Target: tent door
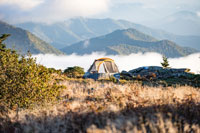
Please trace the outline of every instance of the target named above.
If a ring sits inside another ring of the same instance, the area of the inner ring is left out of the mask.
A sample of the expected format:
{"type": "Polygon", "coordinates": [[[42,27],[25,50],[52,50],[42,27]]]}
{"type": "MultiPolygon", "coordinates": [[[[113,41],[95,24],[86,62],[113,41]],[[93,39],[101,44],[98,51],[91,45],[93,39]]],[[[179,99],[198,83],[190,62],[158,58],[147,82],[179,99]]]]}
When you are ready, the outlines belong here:
{"type": "Polygon", "coordinates": [[[107,68],[105,63],[103,63],[104,68],[105,72],[105,73],[109,73],[109,72],[107,68]]]}

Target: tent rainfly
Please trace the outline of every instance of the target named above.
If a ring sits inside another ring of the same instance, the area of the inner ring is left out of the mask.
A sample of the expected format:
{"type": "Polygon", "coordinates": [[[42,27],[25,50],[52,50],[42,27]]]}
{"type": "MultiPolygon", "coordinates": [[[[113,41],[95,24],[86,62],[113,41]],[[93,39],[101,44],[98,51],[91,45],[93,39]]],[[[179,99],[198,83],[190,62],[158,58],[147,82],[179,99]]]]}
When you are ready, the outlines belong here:
{"type": "Polygon", "coordinates": [[[99,58],[101,59],[96,59],[91,66],[88,71],[84,76],[84,78],[90,78],[97,79],[104,78],[108,78],[112,75],[117,74],[115,73],[119,73],[119,71],[117,65],[113,62],[115,61],[109,58],[99,58]],[[99,73],[100,67],[102,64],[105,72],[106,73],[99,73]]]}

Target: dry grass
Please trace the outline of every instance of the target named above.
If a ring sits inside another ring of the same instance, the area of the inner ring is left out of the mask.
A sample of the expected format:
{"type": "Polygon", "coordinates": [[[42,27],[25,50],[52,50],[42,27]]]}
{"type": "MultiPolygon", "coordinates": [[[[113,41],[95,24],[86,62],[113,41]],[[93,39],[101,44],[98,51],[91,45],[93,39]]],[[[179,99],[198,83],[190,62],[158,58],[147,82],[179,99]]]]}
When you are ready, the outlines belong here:
{"type": "Polygon", "coordinates": [[[53,132],[51,133],[60,132],[86,132],[90,133],[119,132],[158,132],[156,133],[164,132],[200,132],[200,92],[199,88],[193,88],[188,86],[172,88],[172,87],[165,88],[159,87],[155,88],[141,85],[136,83],[116,84],[109,82],[96,82],[91,80],[76,81],[72,80],[70,81],[62,81],[61,84],[67,87],[62,93],[63,101],[59,101],[56,105],[49,104],[44,107],[39,107],[32,109],[10,111],[2,116],[1,129],[2,131],[17,132],[39,132],[44,133],[53,132]]]}

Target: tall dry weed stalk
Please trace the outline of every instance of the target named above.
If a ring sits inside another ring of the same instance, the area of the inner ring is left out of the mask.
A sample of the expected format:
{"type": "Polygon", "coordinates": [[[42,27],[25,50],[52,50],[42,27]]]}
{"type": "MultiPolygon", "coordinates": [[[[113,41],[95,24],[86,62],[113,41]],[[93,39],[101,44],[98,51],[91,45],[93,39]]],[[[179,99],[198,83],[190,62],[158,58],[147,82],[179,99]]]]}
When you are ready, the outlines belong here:
{"type": "Polygon", "coordinates": [[[135,83],[121,84],[116,84],[109,82],[97,82],[90,80],[84,81],[70,81],[64,81],[60,84],[65,85],[67,89],[63,90],[62,95],[63,100],[55,104],[50,103],[45,106],[32,109],[18,110],[18,119],[16,119],[16,111],[11,111],[7,113],[7,117],[1,117],[4,123],[1,122],[1,131],[37,132],[81,132],[95,133],[97,132],[101,133],[114,132],[155,132],[160,133],[175,132],[200,132],[200,92],[199,88],[194,88],[187,86],[174,88],[170,87],[166,88],[160,87],[155,88],[146,86],[145,87],[135,83]]]}

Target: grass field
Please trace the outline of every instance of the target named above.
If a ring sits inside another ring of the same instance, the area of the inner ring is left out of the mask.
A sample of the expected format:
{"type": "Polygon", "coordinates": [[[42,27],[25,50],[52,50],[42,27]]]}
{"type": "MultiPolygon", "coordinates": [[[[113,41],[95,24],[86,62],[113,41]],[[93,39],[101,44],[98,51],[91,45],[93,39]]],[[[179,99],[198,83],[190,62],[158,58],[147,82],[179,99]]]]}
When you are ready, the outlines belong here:
{"type": "Polygon", "coordinates": [[[59,84],[66,86],[62,93],[62,99],[56,103],[49,103],[44,106],[37,106],[31,109],[21,109],[7,110],[1,107],[1,128],[0,126],[1,131],[10,132],[40,133],[57,132],[86,132],[91,133],[124,132],[153,132],[157,133],[174,132],[200,132],[200,88],[195,88],[188,86],[166,87],[155,87],[143,86],[138,83],[124,83],[124,84],[108,82],[88,80],[62,80],[59,84]]]}

